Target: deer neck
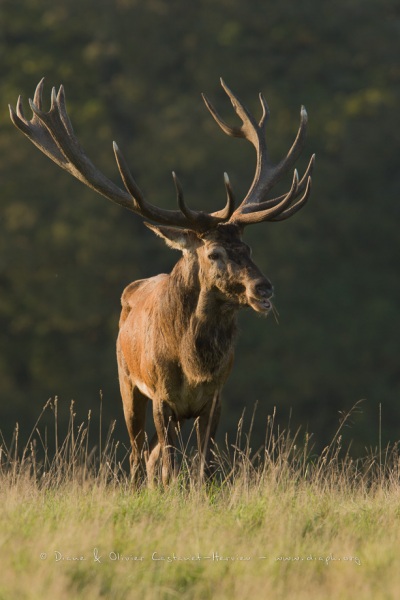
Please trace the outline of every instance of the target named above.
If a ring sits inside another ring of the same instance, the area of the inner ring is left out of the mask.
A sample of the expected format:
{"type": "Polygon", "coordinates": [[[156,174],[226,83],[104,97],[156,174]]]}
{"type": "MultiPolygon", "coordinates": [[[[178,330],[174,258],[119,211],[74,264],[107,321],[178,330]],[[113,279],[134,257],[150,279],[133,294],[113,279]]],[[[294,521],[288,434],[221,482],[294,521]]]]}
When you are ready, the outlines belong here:
{"type": "Polygon", "coordinates": [[[219,328],[222,326],[231,327],[232,323],[236,323],[237,311],[237,307],[233,307],[230,303],[223,301],[215,290],[201,287],[198,294],[198,299],[195,312],[195,317],[199,323],[206,323],[212,326],[219,328]]]}
{"type": "Polygon", "coordinates": [[[195,258],[188,256],[184,256],[175,266],[170,275],[170,288],[176,299],[181,305],[190,321],[209,326],[215,326],[219,328],[225,324],[230,329],[233,323],[236,323],[237,307],[221,299],[219,293],[213,288],[202,285],[199,274],[199,265],[195,258]]]}
{"type": "Polygon", "coordinates": [[[225,380],[231,368],[236,330],[236,312],[219,301],[216,294],[213,290],[205,289],[200,283],[198,265],[194,262],[184,264],[188,259],[184,257],[181,264],[176,265],[170,276],[170,293],[179,308],[178,312],[174,311],[175,317],[178,313],[182,318],[176,318],[173,326],[182,368],[188,381],[195,385],[214,381],[216,376],[225,380]]]}

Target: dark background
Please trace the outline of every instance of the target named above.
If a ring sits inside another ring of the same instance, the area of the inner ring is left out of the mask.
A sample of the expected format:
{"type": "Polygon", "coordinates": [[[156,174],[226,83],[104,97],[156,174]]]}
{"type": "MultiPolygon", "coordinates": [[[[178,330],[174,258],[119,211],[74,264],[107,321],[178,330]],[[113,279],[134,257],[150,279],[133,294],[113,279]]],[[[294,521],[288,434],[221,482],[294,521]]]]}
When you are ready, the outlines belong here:
{"type": "Polygon", "coordinates": [[[7,107],[22,93],[26,114],[30,114],[27,101],[41,77],[46,75],[48,99],[52,85],[65,84],[69,111],[76,131],[89,156],[110,177],[119,182],[110,142],[117,140],[142,188],[153,203],[174,208],[175,196],[170,171],[178,171],[191,207],[215,211],[225,200],[222,173],[227,170],[239,199],[247,192],[256,165],[251,145],[224,136],[201,103],[200,92],[206,92],[227,121],[235,122],[233,111],[218,83],[221,75],[250,109],[259,115],[258,91],[264,92],[272,112],[267,132],[272,157],[277,161],[288,151],[298,127],[300,104],[305,104],[310,118],[307,146],[298,166],[301,173],[313,151],[318,156],[309,206],[286,222],[256,225],[245,231],[256,262],[275,285],[279,321],[259,319],[253,311],[242,312],[235,367],[225,391],[220,437],[233,436],[244,406],[248,423],[256,401],[255,446],[262,440],[267,417],[276,407],[279,426],[311,432],[318,447],[330,442],[342,412],[365,399],[344,433],[356,454],[377,445],[382,405],[382,443],[398,440],[400,424],[399,391],[399,261],[400,11],[398,2],[390,0],[355,0],[319,1],[203,0],[190,3],[179,0],[71,0],[62,3],[44,0],[0,1],[0,158],[1,195],[0,242],[0,429],[8,440],[18,420],[22,439],[28,435],[48,398],[59,397],[60,417],[66,423],[72,398],[78,419],[99,418],[100,389],[103,395],[103,428],[116,418],[116,435],[126,443],[114,352],[121,291],[130,281],[170,270],[178,257],[146,229],[139,218],[110,203],[72,179],[37,151],[10,123],[7,107]]]}

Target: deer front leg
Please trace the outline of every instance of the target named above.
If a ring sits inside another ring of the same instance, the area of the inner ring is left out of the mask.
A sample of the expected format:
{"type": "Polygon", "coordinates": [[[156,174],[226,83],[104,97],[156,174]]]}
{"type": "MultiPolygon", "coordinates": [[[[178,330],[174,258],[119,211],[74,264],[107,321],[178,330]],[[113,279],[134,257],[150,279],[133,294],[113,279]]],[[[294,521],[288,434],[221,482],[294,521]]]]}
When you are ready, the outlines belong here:
{"type": "Polygon", "coordinates": [[[164,401],[153,401],[153,414],[156,431],[158,439],[158,445],[155,446],[149,458],[148,469],[152,467],[152,460],[157,461],[159,451],[161,451],[162,467],[162,481],[164,486],[167,486],[173,474],[175,474],[175,450],[177,446],[177,420],[169,404],[164,401]]]}

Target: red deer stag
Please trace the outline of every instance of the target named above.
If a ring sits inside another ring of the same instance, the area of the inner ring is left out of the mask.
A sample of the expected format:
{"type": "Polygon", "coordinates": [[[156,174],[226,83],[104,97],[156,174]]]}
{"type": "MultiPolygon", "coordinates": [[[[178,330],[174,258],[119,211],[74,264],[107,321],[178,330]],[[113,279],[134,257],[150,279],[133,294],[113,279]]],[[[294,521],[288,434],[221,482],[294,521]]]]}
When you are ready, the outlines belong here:
{"type": "Polygon", "coordinates": [[[265,125],[270,112],[263,95],[259,95],[263,113],[259,123],[221,79],[221,84],[243,124],[233,127],[224,122],[204,94],[205,105],[222,130],[230,136],[247,139],[255,148],[257,157],[256,172],[248,193],[236,209],[228,176],[224,174],[227,199],[225,208],[212,213],[191,210],[185,203],[180,183],[173,172],[179,210],[165,210],[147,202],[135,181],[118,146],[114,143],[115,157],[125,189],[120,188],[103,175],[86,156],[75,135],[66,109],[64,89],[61,85],[58,94],[53,87],[50,111],[44,112],[42,100],[43,79],[37,87],[31,106],[33,117],[29,122],[24,116],[20,97],[15,111],[10,107],[11,120],[38,148],[62,168],[87,185],[110,200],[157,224],[144,223],[171,247],[182,251],[182,256],[169,275],[164,274],[131,283],[123,292],[117,351],[120,384],[124,413],[132,447],[131,468],[133,479],[140,478],[146,468],[149,481],[153,479],[156,462],[161,454],[163,484],[167,483],[175,468],[174,463],[177,429],[186,419],[196,418],[202,473],[210,467],[210,440],[214,438],[220,414],[221,391],[233,364],[237,311],[242,307],[250,307],[259,314],[267,315],[271,309],[272,285],[253,262],[249,246],[242,241],[243,228],[249,224],[287,219],[304,206],[310,194],[314,155],[300,181],[296,169],[289,192],[273,199],[267,199],[271,189],[292,168],[304,145],[307,125],[307,114],[303,106],[297,136],[287,156],[275,167],[270,162],[265,139],[265,125]],[[151,399],[156,433],[145,452],[145,427],[146,405],[151,399]]]}

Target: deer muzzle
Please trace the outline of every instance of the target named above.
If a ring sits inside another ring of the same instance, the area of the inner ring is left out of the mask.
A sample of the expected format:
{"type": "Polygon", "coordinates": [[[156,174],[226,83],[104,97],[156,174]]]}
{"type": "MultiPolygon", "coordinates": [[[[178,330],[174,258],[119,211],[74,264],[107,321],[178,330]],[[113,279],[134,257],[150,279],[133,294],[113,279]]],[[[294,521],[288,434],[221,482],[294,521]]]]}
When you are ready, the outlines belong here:
{"type": "Polygon", "coordinates": [[[255,311],[266,315],[272,308],[272,304],[271,299],[273,295],[273,287],[269,280],[263,277],[253,282],[247,289],[247,295],[248,305],[255,311]]]}

